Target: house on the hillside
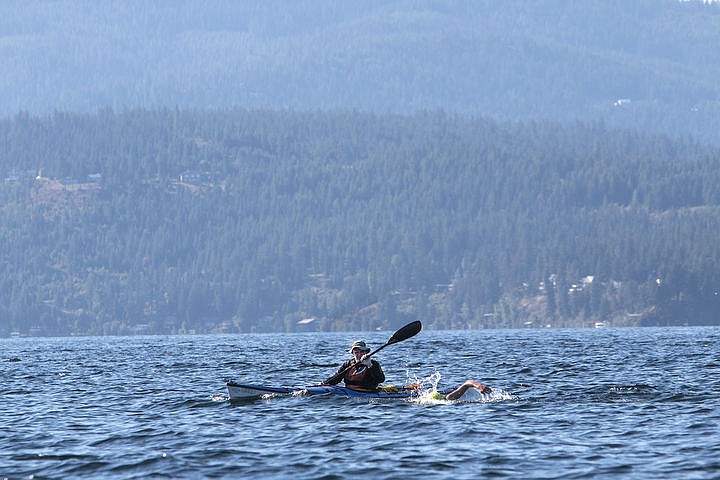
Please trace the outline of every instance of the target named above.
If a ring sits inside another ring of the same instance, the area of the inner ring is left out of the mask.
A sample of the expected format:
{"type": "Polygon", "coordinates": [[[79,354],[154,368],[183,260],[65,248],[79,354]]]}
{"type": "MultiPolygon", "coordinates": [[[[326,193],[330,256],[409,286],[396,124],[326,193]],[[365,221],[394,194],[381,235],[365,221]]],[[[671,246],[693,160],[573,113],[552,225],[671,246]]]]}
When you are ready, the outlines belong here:
{"type": "Polygon", "coordinates": [[[196,185],[201,184],[203,180],[203,176],[200,172],[188,170],[179,175],[178,179],[180,183],[183,183],[196,185]]]}

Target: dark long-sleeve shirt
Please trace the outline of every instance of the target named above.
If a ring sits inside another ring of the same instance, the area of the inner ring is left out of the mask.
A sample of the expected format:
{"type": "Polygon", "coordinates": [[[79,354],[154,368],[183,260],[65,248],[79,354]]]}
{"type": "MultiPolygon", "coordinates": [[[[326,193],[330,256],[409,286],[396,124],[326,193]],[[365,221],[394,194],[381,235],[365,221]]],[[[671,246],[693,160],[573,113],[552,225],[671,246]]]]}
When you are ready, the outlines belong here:
{"type": "Polygon", "coordinates": [[[354,359],[345,362],[338,368],[337,372],[322,383],[329,385],[335,385],[344,380],[346,386],[352,388],[357,388],[371,390],[377,389],[378,385],[385,380],[385,375],[379,363],[372,359],[370,368],[363,364],[356,364],[354,359]]]}

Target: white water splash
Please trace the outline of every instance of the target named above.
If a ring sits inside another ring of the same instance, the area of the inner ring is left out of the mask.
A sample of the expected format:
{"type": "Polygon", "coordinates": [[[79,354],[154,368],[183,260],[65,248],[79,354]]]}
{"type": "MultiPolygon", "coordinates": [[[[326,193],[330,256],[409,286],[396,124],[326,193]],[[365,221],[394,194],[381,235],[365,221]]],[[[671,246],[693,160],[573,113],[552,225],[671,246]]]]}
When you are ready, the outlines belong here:
{"type": "Polygon", "coordinates": [[[441,378],[441,374],[437,371],[427,377],[421,379],[415,376],[411,376],[410,372],[408,370],[406,373],[406,385],[418,385],[418,390],[421,394],[428,393],[437,393],[437,387],[441,378]]]}
{"type": "Polygon", "coordinates": [[[512,395],[501,389],[493,389],[490,394],[484,394],[474,388],[469,388],[459,399],[453,400],[446,400],[443,395],[438,392],[438,386],[441,379],[441,374],[437,371],[427,377],[421,379],[411,376],[408,370],[406,375],[408,384],[415,384],[419,386],[418,390],[419,396],[408,400],[422,405],[435,404],[476,403],[488,403],[509,400],[513,399],[512,395]]]}

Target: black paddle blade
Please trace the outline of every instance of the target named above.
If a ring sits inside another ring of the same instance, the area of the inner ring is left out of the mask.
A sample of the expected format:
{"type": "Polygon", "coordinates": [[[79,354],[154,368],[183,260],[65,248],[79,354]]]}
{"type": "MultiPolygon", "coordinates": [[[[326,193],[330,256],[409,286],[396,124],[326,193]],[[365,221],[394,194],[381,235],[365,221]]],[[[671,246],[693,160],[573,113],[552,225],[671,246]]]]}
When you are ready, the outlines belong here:
{"type": "Polygon", "coordinates": [[[406,325],[400,329],[396,331],[387,343],[387,345],[393,344],[407,339],[414,336],[420,332],[422,328],[422,323],[419,321],[415,321],[406,325]]]}

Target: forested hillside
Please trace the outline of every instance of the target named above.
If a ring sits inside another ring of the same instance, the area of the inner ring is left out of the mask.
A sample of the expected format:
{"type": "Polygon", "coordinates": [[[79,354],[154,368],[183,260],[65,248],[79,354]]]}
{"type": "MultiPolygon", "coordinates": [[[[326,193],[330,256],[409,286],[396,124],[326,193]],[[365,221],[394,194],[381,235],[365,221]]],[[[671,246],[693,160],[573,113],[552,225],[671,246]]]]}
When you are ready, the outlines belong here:
{"type": "Polygon", "coordinates": [[[429,327],[583,326],[596,321],[625,325],[718,323],[720,279],[720,153],[692,142],[614,130],[601,124],[509,123],[430,112],[406,116],[344,112],[143,110],[43,116],[15,115],[0,122],[0,334],[104,334],[230,331],[291,331],[313,329],[392,329],[411,319],[420,319],[429,327]]]}
{"type": "Polygon", "coordinates": [[[423,108],[505,119],[569,121],[604,121],[609,125],[675,135],[689,135],[720,146],[720,5],[716,2],[665,0],[609,0],[573,3],[566,0],[462,0],[454,1],[358,0],[354,1],[312,0],[241,2],[233,0],[131,0],[112,2],[6,0],[0,3],[0,118],[25,111],[31,114],[49,114],[55,111],[94,112],[102,108],[229,108],[233,107],[308,110],[355,109],[380,113],[411,114],[423,108]]]}

